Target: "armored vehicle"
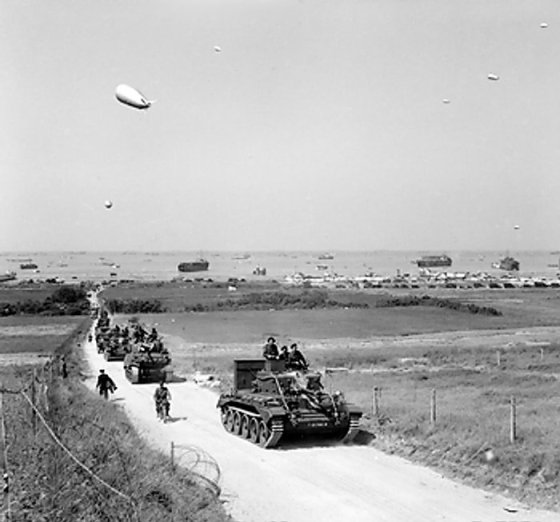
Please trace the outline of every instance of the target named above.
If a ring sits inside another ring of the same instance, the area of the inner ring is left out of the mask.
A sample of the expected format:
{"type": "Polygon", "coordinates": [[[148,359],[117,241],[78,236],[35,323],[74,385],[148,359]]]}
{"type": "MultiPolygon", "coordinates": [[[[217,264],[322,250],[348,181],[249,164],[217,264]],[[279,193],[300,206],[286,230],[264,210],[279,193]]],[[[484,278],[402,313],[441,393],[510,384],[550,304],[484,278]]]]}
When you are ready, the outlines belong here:
{"type": "Polygon", "coordinates": [[[362,412],[355,406],[346,401],[341,392],[327,393],[322,386],[319,373],[310,372],[286,371],[284,361],[259,360],[236,360],[235,365],[233,390],[220,396],[217,406],[221,411],[221,419],[226,430],[264,448],[273,448],[283,440],[291,438],[327,437],[350,441],[356,436],[362,412]]]}
{"type": "Polygon", "coordinates": [[[124,361],[125,357],[127,353],[130,349],[126,343],[121,339],[113,337],[105,344],[103,351],[104,358],[108,361],[124,361]]]}
{"type": "Polygon", "coordinates": [[[137,343],[132,346],[132,351],[126,354],[123,364],[126,378],[133,383],[159,382],[163,380],[169,380],[171,359],[169,352],[159,343],[137,343]]]}

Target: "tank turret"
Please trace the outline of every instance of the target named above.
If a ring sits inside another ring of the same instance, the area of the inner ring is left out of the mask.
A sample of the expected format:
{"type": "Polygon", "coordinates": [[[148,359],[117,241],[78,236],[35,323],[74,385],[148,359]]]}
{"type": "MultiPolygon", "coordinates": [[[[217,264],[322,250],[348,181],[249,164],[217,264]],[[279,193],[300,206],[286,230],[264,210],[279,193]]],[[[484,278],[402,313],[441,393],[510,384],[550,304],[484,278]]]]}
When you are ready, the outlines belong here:
{"type": "Polygon", "coordinates": [[[126,354],[123,364],[126,378],[133,383],[154,382],[159,382],[162,380],[169,380],[171,371],[170,367],[171,361],[171,357],[168,351],[160,340],[153,343],[145,343],[147,342],[133,344],[130,352],[126,354]]]}

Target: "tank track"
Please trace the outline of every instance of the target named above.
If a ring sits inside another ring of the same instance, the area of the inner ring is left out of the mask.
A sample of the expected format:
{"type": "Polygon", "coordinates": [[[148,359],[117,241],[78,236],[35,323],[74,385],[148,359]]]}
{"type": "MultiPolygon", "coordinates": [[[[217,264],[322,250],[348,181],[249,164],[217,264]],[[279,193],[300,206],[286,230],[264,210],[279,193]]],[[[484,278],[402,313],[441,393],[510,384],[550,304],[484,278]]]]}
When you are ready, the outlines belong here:
{"type": "Polygon", "coordinates": [[[344,437],[342,442],[348,443],[353,441],[359,431],[359,423],[361,415],[351,415],[350,418],[349,427],[348,431],[344,437]]]}
{"type": "Polygon", "coordinates": [[[261,416],[255,413],[246,411],[239,408],[228,406],[222,408],[221,416],[222,422],[226,431],[249,441],[263,448],[270,448],[274,447],[279,443],[284,431],[284,424],[281,418],[273,418],[269,423],[265,423],[261,416]]]}

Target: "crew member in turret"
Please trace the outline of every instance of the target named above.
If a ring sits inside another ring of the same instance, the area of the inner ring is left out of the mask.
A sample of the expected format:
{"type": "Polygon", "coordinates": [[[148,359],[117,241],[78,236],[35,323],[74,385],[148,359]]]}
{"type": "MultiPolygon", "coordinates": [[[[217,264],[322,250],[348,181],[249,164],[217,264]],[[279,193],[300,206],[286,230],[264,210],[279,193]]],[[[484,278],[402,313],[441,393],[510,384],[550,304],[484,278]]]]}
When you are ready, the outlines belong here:
{"type": "Polygon", "coordinates": [[[291,350],[289,355],[288,366],[290,369],[297,370],[306,371],[308,367],[308,363],[302,353],[298,348],[296,343],[293,343],[290,347],[291,350]]]}
{"type": "Polygon", "coordinates": [[[278,348],[275,340],[273,337],[269,337],[263,349],[263,358],[270,360],[277,360],[279,355],[278,348]]]}

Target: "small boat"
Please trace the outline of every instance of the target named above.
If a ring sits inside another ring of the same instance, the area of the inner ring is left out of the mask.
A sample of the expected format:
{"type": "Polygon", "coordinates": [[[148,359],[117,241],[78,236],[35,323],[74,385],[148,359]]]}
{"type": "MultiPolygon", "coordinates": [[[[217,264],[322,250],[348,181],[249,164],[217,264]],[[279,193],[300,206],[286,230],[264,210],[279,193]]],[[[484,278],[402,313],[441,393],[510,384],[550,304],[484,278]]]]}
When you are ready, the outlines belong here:
{"type": "Polygon", "coordinates": [[[18,277],[17,276],[15,272],[11,272],[7,271],[5,274],[1,275],[0,276],[0,283],[1,283],[14,280],[18,277]]]}
{"type": "Polygon", "coordinates": [[[319,261],[320,260],[332,260],[334,259],[334,255],[329,253],[325,253],[318,256],[319,261]]]}
{"type": "Polygon", "coordinates": [[[415,261],[418,267],[435,267],[452,266],[452,260],[449,256],[445,255],[426,255],[428,256],[423,256],[415,261]]]}
{"type": "Polygon", "coordinates": [[[34,270],[38,268],[38,265],[34,263],[30,262],[25,262],[27,263],[21,263],[20,265],[20,269],[25,270],[34,270]]]}
{"type": "Polygon", "coordinates": [[[253,271],[253,275],[261,276],[265,276],[267,272],[267,269],[264,267],[257,266],[253,271]]]}
{"type": "Polygon", "coordinates": [[[209,262],[205,259],[201,258],[194,261],[187,262],[183,262],[178,265],[178,271],[183,272],[190,272],[207,271],[209,267],[209,262]]]}
{"type": "Polygon", "coordinates": [[[247,260],[251,258],[251,255],[249,254],[244,254],[240,255],[237,255],[232,257],[233,260],[247,260]]]}
{"type": "Polygon", "coordinates": [[[324,264],[320,264],[316,265],[316,270],[328,270],[328,265],[324,264]]]}

